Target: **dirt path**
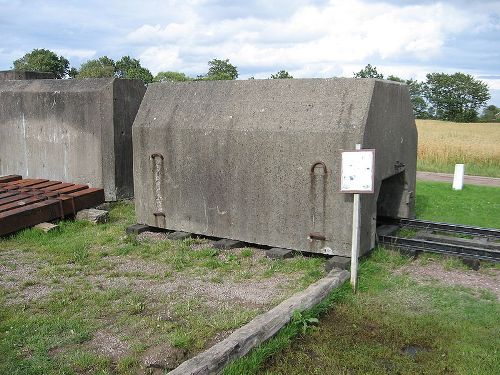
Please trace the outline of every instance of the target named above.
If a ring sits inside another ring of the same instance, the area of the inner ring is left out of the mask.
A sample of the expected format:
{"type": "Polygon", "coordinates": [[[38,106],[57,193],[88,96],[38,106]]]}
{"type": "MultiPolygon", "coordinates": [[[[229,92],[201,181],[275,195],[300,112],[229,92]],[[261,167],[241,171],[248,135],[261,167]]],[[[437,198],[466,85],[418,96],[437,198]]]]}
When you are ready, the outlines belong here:
{"type": "MultiPolygon", "coordinates": [[[[467,174],[464,178],[464,184],[478,185],[496,187],[500,187],[500,178],[487,177],[479,176],[467,176],[467,174]]],[[[417,171],[417,179],[422,180],[432,181],[439,182],[447,182],[452,183],[453,179],[453,174],[426,172],[417,171]]]]}

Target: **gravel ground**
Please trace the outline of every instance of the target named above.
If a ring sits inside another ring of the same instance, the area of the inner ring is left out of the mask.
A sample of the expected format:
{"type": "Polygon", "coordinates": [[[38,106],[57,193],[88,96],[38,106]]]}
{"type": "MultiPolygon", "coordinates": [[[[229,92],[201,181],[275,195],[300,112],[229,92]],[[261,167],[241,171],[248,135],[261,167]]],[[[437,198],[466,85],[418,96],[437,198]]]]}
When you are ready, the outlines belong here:
{"type": "Polygon", "coordinates": [[[447,285],[458,285],[471,288],[477,290],[486,289],[492,291],[500,300],[500,271],[494,269],[488,270],[488,274],[479,271],[455,269],[445,269],[440,263],[432,263],[424,265],[415,262],[400,269],[395,273],[407,275],[417,281],[422,283],[437,282],[447,285]]]}

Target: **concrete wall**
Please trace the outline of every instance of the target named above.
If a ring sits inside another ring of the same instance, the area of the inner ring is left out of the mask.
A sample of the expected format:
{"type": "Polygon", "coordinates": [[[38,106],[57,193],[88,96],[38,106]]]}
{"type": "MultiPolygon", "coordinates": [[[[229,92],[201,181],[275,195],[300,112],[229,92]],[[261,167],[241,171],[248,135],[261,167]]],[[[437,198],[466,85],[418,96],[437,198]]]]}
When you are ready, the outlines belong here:
{"type": "Polygon", "coordinates": [[[106,200],[114,200],[133,196],[132,156],[131,127],[145,91],[143,83],[138,80],[110,79],[2,81],[0,81],[0,175],[19,174],[25,177],[34,177],[83,183],[104,188],[106,200]]]}
{"type": "Polygon", "coordinates": [[[362,143],[365,148],[376,148],[376,194],[363,196],[362,237],[362,252],[368,251],[374,244],[377,200],[383,180],[402,172],[404,183],[394,185],[384,196],[395,196],[387,212],[412,217],[417,135],[407,88],[401,84],[369,79],[295,79],[278,80],[219,81],[153,84],[149,86],[133,126],[135,196],[137,220],[147,225],[298,250],[348,256],[351,248],[352,195],[340,194],[341,149],[354,149],[355,143],[362,143]],[[311,239],[310,233],[324,235],[326,240],[311,239]]]}
{"type": "Polygon", "coordinates": [[[29,71],[9,70],[7,71],[0,71],[0,80],[23,80],[44,79],[55,79],[54,73],[43,72],[29,71]]]}

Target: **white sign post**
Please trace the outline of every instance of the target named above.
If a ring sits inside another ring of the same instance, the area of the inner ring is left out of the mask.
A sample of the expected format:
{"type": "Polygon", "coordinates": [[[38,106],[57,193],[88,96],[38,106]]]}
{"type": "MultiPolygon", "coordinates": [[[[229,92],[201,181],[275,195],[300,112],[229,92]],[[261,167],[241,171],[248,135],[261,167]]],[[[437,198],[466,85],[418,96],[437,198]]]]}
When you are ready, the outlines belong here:
{"type": "Polygon", "coordinates": [[[455,167],[454,176],[452,185],[452,189],[455,190],[462,190],[463,186],[464,176],[464,164],[456,164],[455,167]]]}
{"type": "Polygon", "coordinates": [[[351,286],[356,293],[359,251],[360,247],[360,221],[361,205],[360,194],[374,193],[374,172],[375,150],[371,149],[361,150],[361,144],[356,144],[356,151],[342,151],[342,157],[341,180],[341,193],[353,193],[353,209],[352,232],[351,265],[351,286]]]}

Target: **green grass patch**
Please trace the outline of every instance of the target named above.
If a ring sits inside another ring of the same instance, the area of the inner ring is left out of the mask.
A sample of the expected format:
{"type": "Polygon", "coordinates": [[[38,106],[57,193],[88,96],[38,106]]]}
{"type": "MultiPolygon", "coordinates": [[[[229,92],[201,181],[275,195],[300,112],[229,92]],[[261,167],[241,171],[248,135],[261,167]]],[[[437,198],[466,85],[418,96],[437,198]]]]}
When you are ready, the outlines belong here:
{"type": "Polygon", "coordinates": [[[143,354],[147,349],[167,342],[184,350],[191,356],[204,349],[218,333],[226,333],[241,326],[266,309],[268,305],[235,299],[224,301],[203,294],[204,288],[224,287],[224,282],[240,283],[255,283],[255,289],[259,291],[260,283],[276,276],[277,299],[265,301],[269,305],[276,303],[322,277],[324,259],[299,257],[276,262],[258,255],[258,249],[220,250],[212,248],[206,239],[188,239],[181,241],[138,240],[137,236],[125,235],[125,228],[136,221],[132,203],[123,202],[111,205],[109,223],[97,225],[76,221],[60,221],[58,231],[46,233],[32,229],[27,229],[9,237],[0,239],[0,263],[3,267],[0,283],[0,374],[134,374],[139,371],[143,354]],[[117,359],[112,359],[96,348],[96,333],[105,335],[113,343],[120,342],[129,349],[117,359]],[[180,281],[183,277],[187,283],[197,277],[201,290],[190,289],[180,281]],[[33,300],[24,296],[33,293],[33,300]],[[171,284],[179,285],[170,289],[171,284]]]}
{"type": "Polygon", "coordinates": [[[393,273],[401,266],[410,263],[409,259],[383,249],[377,249],[371,258],[363,261],[360,268],[359,292],[353,295],[347,284],[332,293],[327,301],[311,310],[303,313],[283,329],[277,336],[226,368],[224,374],[409,374],[489,374],[500,373],[498,350],[500,346],[500,331],[498,327],[500,303],[490,292],[478,293],[464,287],[449,287],[427,284],[418,284],[406,276],[393,273]],[[319,326],[313,325],[307,330],[309,320],[321,315],[319,326]]]}
{"type": "Polygon", "coordinates": [[[416,192],[416,216],[420,219],[493,228],[500,228],[500,188],[492,187],[465,185],[463,190],[458,191],[452,190],[451,184],[435,182],[417,181],[416,192]]]}

